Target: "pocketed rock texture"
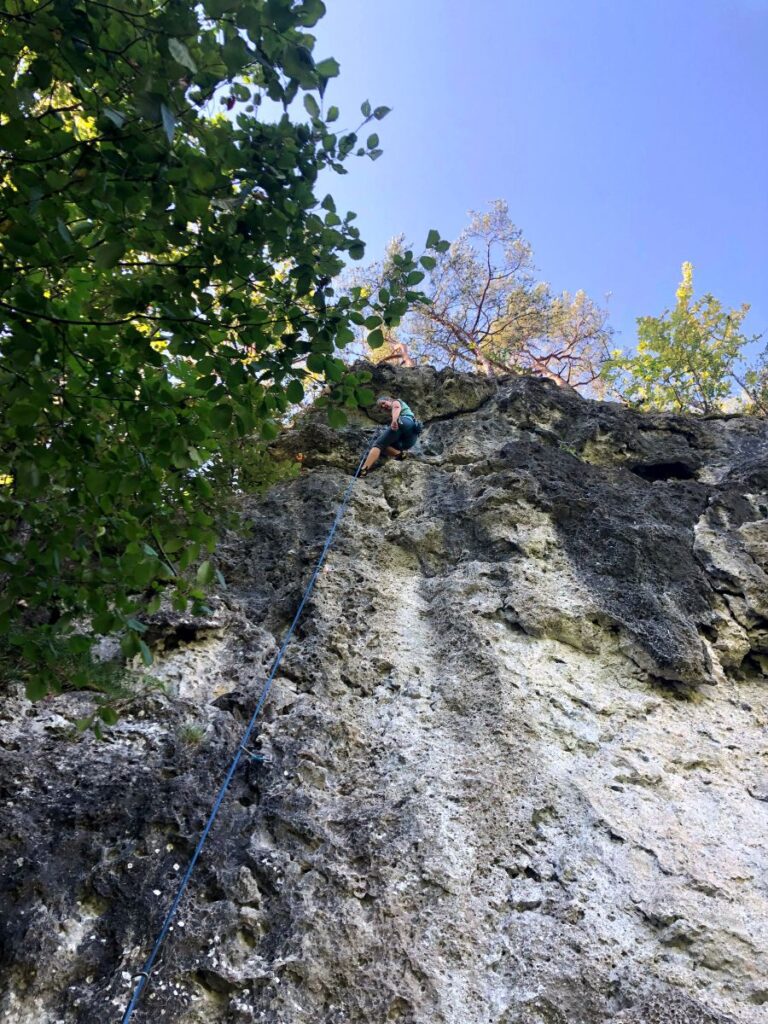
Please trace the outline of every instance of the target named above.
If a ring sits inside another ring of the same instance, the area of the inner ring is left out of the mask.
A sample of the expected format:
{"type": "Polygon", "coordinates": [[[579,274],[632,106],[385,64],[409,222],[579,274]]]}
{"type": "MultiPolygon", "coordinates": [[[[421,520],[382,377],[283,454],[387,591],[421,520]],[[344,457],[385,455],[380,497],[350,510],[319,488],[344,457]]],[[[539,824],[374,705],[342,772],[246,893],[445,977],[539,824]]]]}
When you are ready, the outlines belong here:
{"type": "MultiPolygon", "coordinates": [[[[539,379],[513,378],[494,382],[445,371],[377,368],[373,386],[405,397],[427,425],[410,459],[388,463],[354,486],[349,508],[265,708],[254,745],[269,761],[246,760],[238,770],[134,1021],[138,1024],[407,1024],[761,1024],[768,1013],[768,424],[752,418],[643,415],[613,404],[588,401],[539,379]]],[[[365,418],[337,433],[311,413],[279,442],[284,455],[304,455],[301,476],[242,502],[243,526],[223,541],[217,560],[228,583],[204,620],[159,613],[148,631],[167,692],[150,695],[102,741],[72,738],[72,723],[89,709],[88,695],[59,696],[36,706],[5,700],[2,706],[2,921],[0,1021],[11,1024],[118,1023],[190,855],[372,426],[365,418]]]]}

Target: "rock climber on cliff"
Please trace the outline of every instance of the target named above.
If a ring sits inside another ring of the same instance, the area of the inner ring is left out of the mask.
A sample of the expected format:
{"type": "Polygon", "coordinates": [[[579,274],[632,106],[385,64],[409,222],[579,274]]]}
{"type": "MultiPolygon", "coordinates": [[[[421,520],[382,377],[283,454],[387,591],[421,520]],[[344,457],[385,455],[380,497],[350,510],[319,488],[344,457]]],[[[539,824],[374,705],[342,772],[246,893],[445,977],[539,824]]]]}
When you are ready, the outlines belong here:
{"type": "Polygon", "coordinates": [[[408,405],[403,400],[387,396],[380,396],[376,404],[379,409],[390,413],[390,426],[379,434],[370,451],[360,474],[364,477],[377,462],[382,454],[401,460],[405,458],[405,452],[413,447],[422,429],[422,425],[416,418],[408,405]]]}

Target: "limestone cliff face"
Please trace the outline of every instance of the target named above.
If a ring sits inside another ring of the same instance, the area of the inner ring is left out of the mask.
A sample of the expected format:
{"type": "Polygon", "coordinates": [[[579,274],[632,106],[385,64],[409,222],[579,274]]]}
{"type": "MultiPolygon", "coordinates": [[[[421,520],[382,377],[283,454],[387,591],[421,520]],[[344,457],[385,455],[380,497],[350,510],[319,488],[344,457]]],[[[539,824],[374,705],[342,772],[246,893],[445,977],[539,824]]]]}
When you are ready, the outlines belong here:
{"type": "MultiPolygon", "coordinates": [[[[271,764],[241,766],[138,1014],[136,1024],[380,1024],[713,1024],[718,1021],[764,1022],[768,1015],[768,425],[753,419],[646,415],[577,397],[538,379],[487,381],[443,371],[379,369],[375,386],[403,395],[428,425],[412,460],[386,465],[356,485],[348,513],[277,682],[258,735],[271,764]]],[[[63,695],[38,706],[2,703],[2,1022],[25,1024],[118,1022],[195,841],[372,424],[361,422],[337,434],[311,416],[280,444],[306,456],[301,477],[243,504],[243,528],[226,539],[218,556],[229,585],[206,620],[157,615],[150,632],[169,695],[152,697],[102,743],[68,738],[89,698],[63,695]]]]}

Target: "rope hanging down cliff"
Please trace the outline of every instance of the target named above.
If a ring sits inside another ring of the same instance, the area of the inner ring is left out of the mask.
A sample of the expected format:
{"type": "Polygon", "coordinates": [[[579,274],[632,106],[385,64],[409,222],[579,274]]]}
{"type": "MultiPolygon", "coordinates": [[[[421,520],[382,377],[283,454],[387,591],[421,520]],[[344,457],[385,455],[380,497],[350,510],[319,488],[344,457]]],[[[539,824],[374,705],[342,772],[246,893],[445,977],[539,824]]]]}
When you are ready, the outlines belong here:
{"type": "Polygon", "coordinates": [[[293,619],[285,635],[260,694],[256,706],[213,804],[212,808],[176,894],[166,915],[155,943],[141,971],[136,975],[137,981],[129,1004],[122,1019],[122,1024],[129,1024],[137,1007],[143,991],[149,979],[172,922],[239,763],[247,748],[254,727],[268,697],[277,671],[308,599],[311,594],[336,532],[347,506],[353,487],[374,444],[368,447],[347,487],[322,550],[293,619]]]}

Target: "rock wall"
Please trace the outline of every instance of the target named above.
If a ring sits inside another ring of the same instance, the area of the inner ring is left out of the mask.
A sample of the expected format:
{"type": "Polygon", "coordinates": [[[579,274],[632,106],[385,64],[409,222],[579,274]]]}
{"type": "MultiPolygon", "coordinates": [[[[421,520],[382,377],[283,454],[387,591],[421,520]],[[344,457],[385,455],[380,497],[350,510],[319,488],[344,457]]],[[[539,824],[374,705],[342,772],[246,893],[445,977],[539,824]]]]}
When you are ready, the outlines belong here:
{"type": "MultiPolygon", "coordinates": [[[[375,387],[402,394],[428,424],[413,458],[386,464],[355,486],[351,505],[263,716],[257,745],[271,763],[247,762],[239,770],[134,1022],[175,1024],[407,1024],[760,1024],[768,1019],[768,424],[750,418],[643,415],[612,404],[587,401],[541,380],[517,378],[493,382],[452,372],[377,368],[375,387]]],[[[3,830],[0,1021],[16,1024],[117,1023],[187,861],[372,424],[363,420],[336,433],[311,414],[279,443],[286,454],[304,454],[302,476],[243,504],[243,528],[226,538],[217,557],[228,583],[205,620],[160,613],[148,633],[167,692],[149,696],[102,741],[72,738],[72,723],[89,707],[87,694],[62,695],[32,707],[10,698],[0,708],[3,830]]]]}

